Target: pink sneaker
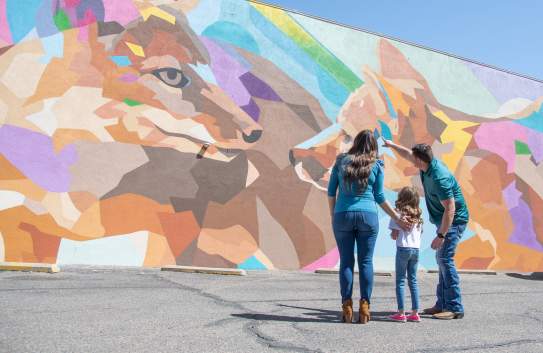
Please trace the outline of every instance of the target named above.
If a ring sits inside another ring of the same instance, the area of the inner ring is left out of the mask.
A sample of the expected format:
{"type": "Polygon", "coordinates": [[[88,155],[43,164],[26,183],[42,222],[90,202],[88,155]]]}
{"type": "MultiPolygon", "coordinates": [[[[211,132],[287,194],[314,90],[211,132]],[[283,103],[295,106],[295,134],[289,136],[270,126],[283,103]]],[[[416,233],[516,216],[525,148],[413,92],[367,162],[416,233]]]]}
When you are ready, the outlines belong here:
{"type": "Polygon", "coordinates": [[[388,317],[388,318],[393,321],[405,323],[406,321],[407,320],[405,315],[402,315],[398,313],[395,314],[388,317]]]}
{"type": "Polygon", "coordinates": [[[417,314],[412,314],[406,317],[406,320],[412,322],[419,322],[421,321],[420,317],[417,312],[417,314]]]}

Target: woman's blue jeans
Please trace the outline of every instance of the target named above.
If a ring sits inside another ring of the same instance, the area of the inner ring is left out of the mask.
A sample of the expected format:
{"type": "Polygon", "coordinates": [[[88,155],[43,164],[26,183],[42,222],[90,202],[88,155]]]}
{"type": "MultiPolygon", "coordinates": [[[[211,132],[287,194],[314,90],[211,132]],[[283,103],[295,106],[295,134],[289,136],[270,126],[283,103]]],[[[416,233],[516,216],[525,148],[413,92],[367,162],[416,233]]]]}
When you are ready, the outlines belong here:
{"type": "Polygon", "coordinates": [[[379,227],[378,215],[374,212],[368,211],[349,211],[335,213],[333,219],[333,228],[340,256],[340,262],[339,277],[342,302],[352,298],[353,284],[353,275],[355,259],[354,254],[356,244],[359,271],[360,293],[361,298],[370,302],[373,285],[373,255],[379,227]]]}
{"type": "Polygon", "coordinates": [[[417,248],[397,247],[395,264],[396,278],[396,293],[398,308],[399,312],[404,310],[404,286],[406,275],[406,273],[411,296],[412,310],[419,310],[419,299],[417,279],[417,269],[418,265],[419,249],[417,248]]]}

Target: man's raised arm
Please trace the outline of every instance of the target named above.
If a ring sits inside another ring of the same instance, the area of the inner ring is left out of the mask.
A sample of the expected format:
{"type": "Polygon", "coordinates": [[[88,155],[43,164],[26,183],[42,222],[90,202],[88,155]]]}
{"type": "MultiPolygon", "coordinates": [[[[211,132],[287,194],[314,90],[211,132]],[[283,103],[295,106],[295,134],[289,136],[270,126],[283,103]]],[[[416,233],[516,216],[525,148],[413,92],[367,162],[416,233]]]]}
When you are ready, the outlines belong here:
{"type": "Polygon", "coordinates": [[[414,158],[411,149],[408,148],[401,145],[397,144],[390,140],[384,139],[384,147],[388,147],[391,148],[397,152],[402,157],[413,163],[414,163],[414,158]]]}

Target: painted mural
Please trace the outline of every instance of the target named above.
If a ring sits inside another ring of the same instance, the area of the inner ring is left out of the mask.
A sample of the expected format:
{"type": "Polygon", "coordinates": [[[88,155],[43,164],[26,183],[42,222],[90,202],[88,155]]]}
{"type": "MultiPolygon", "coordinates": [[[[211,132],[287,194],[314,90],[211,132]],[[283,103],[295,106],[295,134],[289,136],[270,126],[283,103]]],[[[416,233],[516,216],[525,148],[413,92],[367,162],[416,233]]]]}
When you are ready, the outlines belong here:
{"type": "MultiPolygon", "coordinates": [[[[453,170],[463,189],[472,217],[455,259],[461,268],[543,271],[543,83],[362,32],[342,27],[258,3],[235,0],[26,0],[0,0],[0,260],[70,264],[94,264],[151,266],[183,264],[254,269],[308,269],[337,266],[338,254],[330,226],[325,191],[335,154],[345,149],[358,131],[370,127],[379,139],[388,138],[409,145],[422,141],[432,145],[436,155],[453,170]]],[[[407,184],[421,185],[416,170],[388,149],[379,150],[385,162],[387,198],[394,200],[396,191],[407,184]]],[[[385,230],[388,220],[381,214],[381,232],[376,250],[376,268],[393,268],[394,245],[385,230]]],[[[420,265],[435,268],[430,242],[435,231],[426,218],[420,265]]]]}

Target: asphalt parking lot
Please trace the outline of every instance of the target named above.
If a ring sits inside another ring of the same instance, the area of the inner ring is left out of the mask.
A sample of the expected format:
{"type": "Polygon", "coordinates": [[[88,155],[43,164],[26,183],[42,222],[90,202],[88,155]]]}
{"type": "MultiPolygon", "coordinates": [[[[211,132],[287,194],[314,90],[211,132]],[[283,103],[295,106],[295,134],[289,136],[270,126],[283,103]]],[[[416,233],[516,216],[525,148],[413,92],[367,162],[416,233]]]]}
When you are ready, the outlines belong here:
{"type": "MultiPolygon", "coordinates": [[[[372,307],[373,320],[367,325],[347,325],[339,322],[340,309],[337,276],[298,272],[251,272],[245,277],[162,272],[157,269],[77,267],[66,267],[58,274],[19,272],[0,272],[0,352],[9,352],[291,352],[543,352],[543,282],[542,277],[500,274],[496,276],[461,275],[467,316],[462,320],[442,321],[426,318],[420,323],[394,323],[385,318],[395,310],[394,277],[376,277],[372,307]]],[[[437,274],[420,274],[419,279],[422,305],[427,306],[433,303],[437,274]]]]}

